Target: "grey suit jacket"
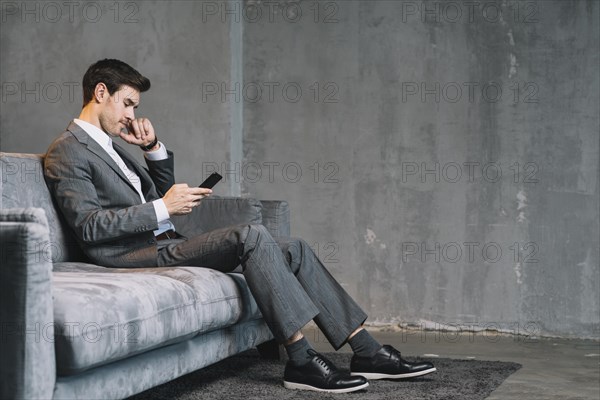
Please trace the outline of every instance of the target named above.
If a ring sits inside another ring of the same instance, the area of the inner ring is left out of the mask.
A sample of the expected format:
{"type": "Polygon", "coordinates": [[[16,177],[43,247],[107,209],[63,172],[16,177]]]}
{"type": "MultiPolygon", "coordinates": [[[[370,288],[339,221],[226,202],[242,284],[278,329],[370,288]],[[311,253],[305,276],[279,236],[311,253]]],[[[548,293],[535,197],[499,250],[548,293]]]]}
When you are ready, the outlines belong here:
{"type": "Polygon", "coordinates": [[[152,201],[163,196],[174,183],[174,162],[173,153],[168,150],[169,158],[159,161],[146,161],[148,170],[141,165],[121,147],[113,143],[114,149],[131,169],[137,173],[141,180],[142,190],[147,202],[143,204],[137,191],[114,161],[97,142],[75,123],[71,122],[66,130],[50,145],[44,160],[44,173],[47,184],[59,208],[75,234],[85,254],[95,263],[106,266],[123,267],[150,267],[156,265],[157,251],[156,241],[153,232],[158,226],[152,201]]]}

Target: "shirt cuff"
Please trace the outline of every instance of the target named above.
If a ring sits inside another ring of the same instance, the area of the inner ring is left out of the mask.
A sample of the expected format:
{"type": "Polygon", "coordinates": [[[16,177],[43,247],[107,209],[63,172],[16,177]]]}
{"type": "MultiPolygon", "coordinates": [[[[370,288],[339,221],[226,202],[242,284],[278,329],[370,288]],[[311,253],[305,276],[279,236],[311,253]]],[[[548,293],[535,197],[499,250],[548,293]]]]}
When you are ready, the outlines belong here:
{"type": "Polygon", "coordinates": [[[157,150],[144,152],[145,157],[149,160],[152,161],[158,161],[163,160],[168,158],[168,154],[165,146],[159,140],[158,145],[159,143],[159,147],[157,150]]]}
{"type": "Polygon", "coordinates": [[[155,212],[158,224],[169,219],[169,214],[163,199],[157,199],[152,202],[155,212]]]}

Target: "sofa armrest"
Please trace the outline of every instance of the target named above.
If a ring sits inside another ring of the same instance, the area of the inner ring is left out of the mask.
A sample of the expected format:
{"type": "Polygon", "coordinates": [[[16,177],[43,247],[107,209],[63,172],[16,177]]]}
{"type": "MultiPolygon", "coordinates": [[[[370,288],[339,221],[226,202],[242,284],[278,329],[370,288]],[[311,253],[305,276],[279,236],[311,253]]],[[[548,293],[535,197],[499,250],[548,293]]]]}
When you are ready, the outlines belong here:
{"type": "Polygon", "coordinates": [[[48,224],[44,211],[40,208],[28,208],[24,209],[0,209],[0,355],[0,398],[20,399],[43,398],[52,398],[56,377],[53,312],[51,247],[48,224]]]}
{"type": "Polygon", "coordinates": [[[216,229],[234,225],[245,224],[262,224],[262,219],[261,210],[262,206],[259,200],[248,198],[211,196],[202,200],[200,205],[194,208],[192,214],[181,216],[175,216],[171,218],[178,232],[189,237],[216,229]]]}
{"type": "Polygon", "coordinates": [[[290,212],[288,203],[286,201],[272,200],[261,200],[262,208],[262,223],[274,237],[290,237],[290,212]]]}
{"type": "Polygon", "coordinates": [[[179,233],[189,237],[216,229],[239,224],[263,224],[274,237],[282,236],[287,237],[290,233],[290,213],[287,201],[269,200],[258,200],[250,198],[212,196],[202,200],[200,205],[194,209],[190,215],[180,216],[173,216],[171,219],[179,233]]]}

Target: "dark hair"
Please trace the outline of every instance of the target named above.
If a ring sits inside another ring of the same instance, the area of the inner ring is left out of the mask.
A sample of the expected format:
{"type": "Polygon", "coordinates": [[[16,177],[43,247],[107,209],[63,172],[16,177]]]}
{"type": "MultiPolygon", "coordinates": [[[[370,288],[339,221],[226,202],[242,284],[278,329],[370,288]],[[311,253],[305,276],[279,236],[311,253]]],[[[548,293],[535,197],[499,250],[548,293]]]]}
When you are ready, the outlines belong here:
{"type": "Polygon", "coordinates": [[[127,64],[119,60],[113,59],[103,59],[91,65],[86,72],[83,78],[82,84],[83,88],[83,106],[87,105],[92,99],[97,84],[101,82],[105,84],[110,95],[117,91],[124,85],[131,86],[140,92],[144,92],[150,89],[150,80],[142,75],[136,70],[127,64]]]}

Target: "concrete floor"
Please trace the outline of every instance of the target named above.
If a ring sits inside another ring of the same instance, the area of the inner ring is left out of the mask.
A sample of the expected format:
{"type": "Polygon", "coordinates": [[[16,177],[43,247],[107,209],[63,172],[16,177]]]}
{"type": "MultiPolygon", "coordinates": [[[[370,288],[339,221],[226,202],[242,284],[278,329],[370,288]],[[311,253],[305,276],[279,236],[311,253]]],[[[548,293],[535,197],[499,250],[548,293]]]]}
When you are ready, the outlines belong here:
{"type": "MultiPolygon", "coordinates": [[[[521,364],[522,368],[507,378],[487,399],[492,400],[509,399],[550,400],[600,399],[600,342],[588,340],[576,340],[537,338],[499,334],[495,332],[482,332],[466,334],[439,332],[411,331],[369,328],[369,330],[381,343],[393,345],[405,355],[447,358],[509,361],[521,364]]],[[[324,336],[314,327],[308,327],[302,331],[318,351],[326,352],[333,350],[324,336]]],[[[341,351],[351,352],[350,346],[344,346],[341,351]]]]}

